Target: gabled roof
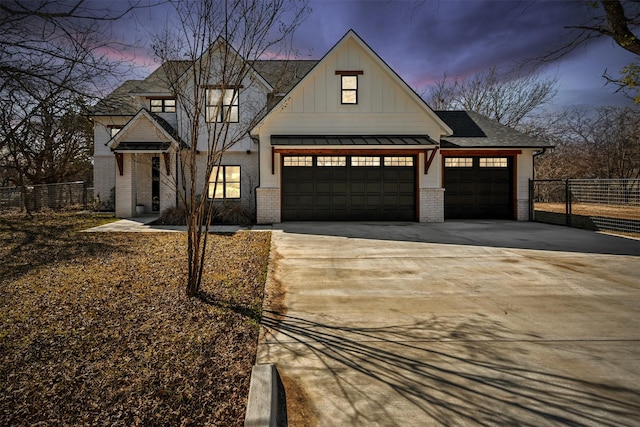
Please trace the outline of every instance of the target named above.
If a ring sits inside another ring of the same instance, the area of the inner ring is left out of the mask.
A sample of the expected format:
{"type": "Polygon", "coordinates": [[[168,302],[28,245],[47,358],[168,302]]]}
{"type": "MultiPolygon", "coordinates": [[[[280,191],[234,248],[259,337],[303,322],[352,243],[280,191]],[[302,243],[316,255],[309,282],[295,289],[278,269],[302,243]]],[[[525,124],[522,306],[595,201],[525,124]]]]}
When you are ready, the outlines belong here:
{"type": "Polygon", "coordinates": [[[150,96],[154,95],[158,96],[165,95],[171,95],[168,73],[177,76],[182,75],[190,65],[191,61],[175,60],[165,62],[161,65],[145,79],[136,83],[130,92],[132,96],[138,95],[145,96],[150,96]]]}
{"type": "Polygon", "coordinates": [[[96,105],[90,108],[91,115],[95,116],[116,115],[123,115],[128,116],[135,115],[141,107],[139,101],[130,95],[130,91],[143,81],[137,80],[127,80],[107,96],[99,101],[96,105]]]}
{"type": "Polygon", "coordinates": [[[179,136],[178,132],[165,120],[156,114],[150,112],[143,108],[112,138],[105,144],[115,151],[128,151],[132,150],[147,151],[165,151],[172,146],[179,147],[189,147],[179,136]],[[143,119],[149,120],[166,139],[166,141],[144,141],[140,142],[134,141],[126,141],[128,131],[143,119]]]}
{"type": "MultiPolygon", "coordinates": [[[[307,73],[288,93],[294,92],[297,87],[303,84],[306,79],[311,75],[316,68],[320,68],[324,62],[326,62],[333,52],[337,51],[344,44],[353,39],[359,46],[369,54],[380,67],[387,71],[398,84],[403,87],[409,96],[414,99],[418,105],[422,106],[423,110],[442,128],[442,134],[449,135],[452,131],[445,122],[441,120],[419,95],[372,49],[364,41],[353,29],[350,29],[307,73]]],[[[278,107],[284,103],[287,99],[282,99],[258,122],[251,131],[252,135],[256,129],[264,124],[278,107]]]]}
{"type": "Polygon", "coordinates": [[[257,60],[251,63],[254,68],[272,87],[275,93],[287,93],[320,61],[316,60],[257,60]]]}
{"type": "Polygon", "coordinates": [[[442,148],[547,148],[552,146],[550,144],[540,141],[528,135],[503,125],[494,120],[473,111],[436,111],[436,114],[454,130],[452,136],[442,136],[440,144],[442,148]]]}

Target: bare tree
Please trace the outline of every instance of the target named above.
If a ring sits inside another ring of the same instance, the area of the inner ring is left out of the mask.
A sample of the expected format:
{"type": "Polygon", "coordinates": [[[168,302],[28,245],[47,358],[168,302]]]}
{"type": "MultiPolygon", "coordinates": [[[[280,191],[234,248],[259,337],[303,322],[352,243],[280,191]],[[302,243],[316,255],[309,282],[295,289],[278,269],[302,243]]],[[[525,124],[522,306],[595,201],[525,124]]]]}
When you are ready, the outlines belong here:
{"type": "MultiPolygon", "coordinates": [[[[572,37],[569,41],[537,58],[533,61],[538,64],[545,63],[559,59],[592,40],[603,37],[609,37],[620,47],[636,55],[640,55],[640,40],[638,33],[640,26],[640,1],[601,0],[585,2],[585,7],[591,12],[585,22],[580,25],[566,26],[567,29],[573,31],[572,37]]],[[[619,78],[611,77],[605,69],[603,76],[607,81],[618,86],[618,91],[622,91],[630,97],[634,99],[636,103],[640,103],[640,65],[637,60],[623,67],[619,78]]]]}
{"type": "Polygon", "coordinates": [[[558,115],[541,117],[535,126],[531,121],[529,131],[537,137],[548,140],[555,145],[554,150],[540,158],[536,167],[539,178],[640,178],[640,112],[631,107],[599,107],[594,109],[572,108],[558,115]]]}
{"type": "Polygon", "coordinates": [[[188,280],[186,288],[187,296],[197,296],[200,290],[208,240],[208,233],[214,211],[214,203],[208,201],[208,194],[215,193],[221,176],[214,177],[213,189],[208,180],[214,170],[218,170],[223,154],[235,144],[248,137],[249,131],[263,115],[267,107],[266,96],[257,98],[251,89],[258,85],[251,62],[267,53],[287,56],[293,32],[307,13],[306,4],[287,0],[262,1],[258,0],[204,0],[199,2],[185,1],[175,3],[175,11],[178,19],[177,32],[164,34],[156,38],[154,49],[157,56],[164,64],[170,85],[178,106],[178,127],[188,146],[180,152],[181,174],[179,194],[186,209],[188,236],[188,280]],[[237,107],[242,97],[242,111],[237,107]]]}
{"type": "Polygon", "coordinates": [[[127,65],[126,59],[116,60],[104,54],[105,50],[118,51],[119,44],[114,42],[108,26],[141,5],[137,3],[118,3],[119,11],[84,0],[3,0],[0,4],[0,143],[0,164],[12,166],[12,180],[18,184],[54,181],[70,174],[62,170],[74,162],[69,161],[65,166],[58,164],[62,159],[52,147],[68,141],[67,154],[76,151],[76,137],[86,131],[86,120],[64,121],[78,106],[77,99],[95,99],[99,94],[99,88],[108,86],[109,80],[127,65]],[[61,137],[61,129],[76,125],[76,136],[61,137]],[[46,176],[43,168],[56,171],[55,176],[46,176]]]}
{"type": "Polygon", "coordinates": [[[25,106],[19,97],[12,96],[5,100],[7,109],[0,111],[0,134],[14,133],[15,137],[4,139],[3,153],[0,157],[0,165],[3,182],[17,185],[55,183],[88,178],[92,169],[91,159],[93,144],[93,127],[86,115],[86,104],[82,98],[64,93],[52,96],[50,92],[40,93],[31,92],[32,97],[41,101],[37,110],[31,109],[31,103],[27,101],[25,106]],[[17,116],[26,117],[17,128],[12,121],[17,116]],[[30,109],[27,113],[22,110],[26,108],[30,109]]]}
{"type": "Polygon", "coordinates": [[[487,70],[477,73],[462,79],[449,79],[445,74],[429,92],[427,102],[433,109],[462,109],[475,111],[512,128],[517,128],[528,115],[537,108],[546,104],[555,96],[557,80],[552,78],[545,79],[536,74],[503,74],[499,73],[495,66],[487,70]]]}

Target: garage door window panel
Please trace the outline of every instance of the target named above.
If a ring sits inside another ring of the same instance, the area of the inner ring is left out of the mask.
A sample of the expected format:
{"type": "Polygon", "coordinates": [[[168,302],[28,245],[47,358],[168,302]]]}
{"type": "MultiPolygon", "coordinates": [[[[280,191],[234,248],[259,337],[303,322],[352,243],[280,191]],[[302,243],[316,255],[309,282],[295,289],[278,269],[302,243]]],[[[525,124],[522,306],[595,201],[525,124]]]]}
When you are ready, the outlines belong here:
{"type": "Polygon", "coordinates": [[[462,158],[449,157],[445,158],[445,167],[458,168],[469,168],[473,167],[473,158],[462,158]]]}
{"type": "Polygon", "coordinates": [[[413,158],[408,156],[406,157],[385,157],[384,160],[384,166],[387,167],[400,166],[405,167],[409,167],[414,165],[413,158]]]}
{"type": "Polygon", "coordinates": [[[286,167],[313,167],[313,156],[284,156],[283,161],[283,165],[286,167]]]}
{"type": "Polygon", "coordinates": [[[376,167],[380,166],[380,157],[368,156],[352,156],[351,159],[351,166],[358,167],[376,167]]]}
{"type": "Polygon", "coordinates": [[[317,166],[322,167],[342,167],[346,166],[346,156],[317,156],[317,166]]]}
{"type": "Polygon", "coordinates": [[[485,158],[479,158],[479,167],[484,168],[508,168],[508,160],[506,157],[502,158],[494,158],[489,157],[485,158]]]}

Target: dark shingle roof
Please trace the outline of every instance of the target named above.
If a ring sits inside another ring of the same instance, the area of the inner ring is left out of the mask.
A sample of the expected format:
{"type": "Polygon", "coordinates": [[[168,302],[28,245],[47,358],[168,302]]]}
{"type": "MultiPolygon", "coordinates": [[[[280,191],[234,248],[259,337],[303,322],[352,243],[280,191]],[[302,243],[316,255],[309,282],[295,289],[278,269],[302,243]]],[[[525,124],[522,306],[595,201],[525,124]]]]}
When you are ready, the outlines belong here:
{"type": "Polygon", "coordinates": [[[142,94],[147,93],[170,93],[169,77],[176,78],[182,75],[190,65],[192,61],[173,60],[175,61],[168,61],[160,66],[151,74],[143,80],[138,82],[131,91],[133,93],[138,93],[142,94]]]}
{"type": "Polygon", "coordinates": [[[318,62],[317,60],[257,60],[252,63],[254,68],[274,89],[274,93],[285,93],[292,89],[318,62]]]}
{"type": "Polygon", "coordinates": [[[494,120],[473,111],[434,111],[454,132],[452,136],[445,136],[441,138],[441,148],[542,148],[551,146],[547,143],[536,139],[530,136],[503,125],[494,120]]]}
{"type": "MultiPolygon", "coordinates": [[[[186,71],[192,62],[177,60],[167,62],[159,67],[144,80],[128,80],[95,105],[91,111],[92,115],[98,116],[103,115],[135,115],[143,107],[134,95],[169,93],[168,75],[177,77],[186,71]]],[[[290,61],[278,60],[257,60],[252,63],[254,68],[274,89],[275,93],[286,93],[305,76],[318,61],[314,60],[294,60],[290,61]]]]}
{"type": "Polygon", "coordinates": [[[94,106],[90,110],[91,114],[95,116],[108,115],[135,115],[141,108],[140,102],[129,94],[141,81],[137,80],[130,80],[126,81],[107,96],[101,100],[94,106]]]}
{"type": "Polygon", "coordinates": [[[438,144],[426,135],[418,136],[410,136],[406,135],[396,136],[359,136],[355,135],[341,136],[313,136],[307,135],[303,136],[275,135],[271,137],[271,145],[339,145],[343,146],[362,145],[393,145],[397,146],[408,145],[414,146],[417,145],[436,145],[438,144]]]}

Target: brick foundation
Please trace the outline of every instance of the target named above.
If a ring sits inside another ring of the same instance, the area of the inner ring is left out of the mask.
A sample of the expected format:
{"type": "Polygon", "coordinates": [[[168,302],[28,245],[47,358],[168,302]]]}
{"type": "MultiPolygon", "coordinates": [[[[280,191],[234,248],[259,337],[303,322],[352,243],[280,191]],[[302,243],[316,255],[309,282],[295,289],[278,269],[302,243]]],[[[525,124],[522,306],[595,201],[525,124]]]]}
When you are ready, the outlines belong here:
{"type": "Polygon", "coordinates": [[[281,213],[280,188],[256,188],[257,208],[257,224],[264,224],[281,223],[281,213]]]}
{"type": "Polygon", "coordinates": [[[444,188],[420,188],[419,198],[420,202],[420,213],[419,222],[430,222],[437,223],[444,222],[444,188]]]}

